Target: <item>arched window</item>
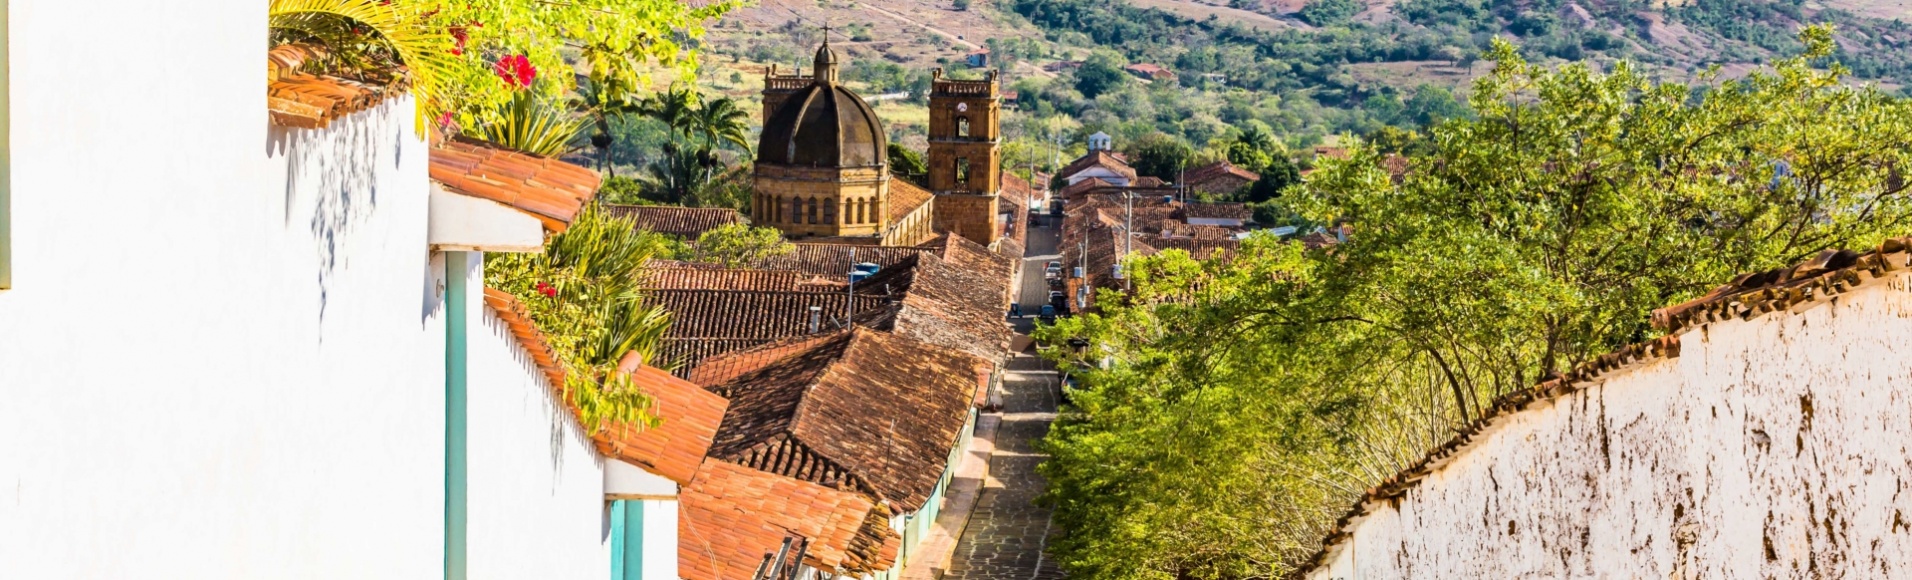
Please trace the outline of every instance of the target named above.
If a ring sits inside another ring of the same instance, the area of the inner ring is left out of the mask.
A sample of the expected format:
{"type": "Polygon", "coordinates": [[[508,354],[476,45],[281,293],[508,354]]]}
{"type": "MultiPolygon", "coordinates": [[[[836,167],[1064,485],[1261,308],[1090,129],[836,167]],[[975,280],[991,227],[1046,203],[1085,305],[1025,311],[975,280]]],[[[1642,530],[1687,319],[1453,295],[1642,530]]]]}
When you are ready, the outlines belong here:
{"type": "Polygon", "coordinates": [[[818,206],[817,201],[813,198],[807,201],[806,208],[806,219],[805,223],[814,225],[818,223],[818,206]]]}
{"type": "Polygon", "coordinates": [[[790,200],[790,214],[787,219],[786,223],[793,224],[798,224],[803,223],[803,199],[798,197],[792,197],[790,200]]]}
{"type": "Polygon", "coordinates": [[[783,219],[784,209],[781,196],[767,196],[767,201],[770,206],[770,214],[769,219],[774,222],[781,223],[783,219]]]}
{"type": "Polygon", "coordinates": [[[958,158],[956,162],[954,179],[959,187],[966,188],[969,180],[969,172],[970,166],[968,158],[958,158]]]}
{"type": "Polygon", "coordinates": [[[857,202],[857,219],[859,224],[868,223],[868,207],[869,203],[868,199],[859,199],[857,202]]]}
{"type": "Polygon", "coordinates": [[[965,138],[970,137],[970,120],[966,117],[958,117],[956,121],[956,136],[960,138],[965,138]]]}
{"type": "Polygon", "coordinates": [[[822,210],[822,219],[821,223],[828,225],[837,225],[838,209],[838,200],[825,199],[821,200],[822,210]]]}

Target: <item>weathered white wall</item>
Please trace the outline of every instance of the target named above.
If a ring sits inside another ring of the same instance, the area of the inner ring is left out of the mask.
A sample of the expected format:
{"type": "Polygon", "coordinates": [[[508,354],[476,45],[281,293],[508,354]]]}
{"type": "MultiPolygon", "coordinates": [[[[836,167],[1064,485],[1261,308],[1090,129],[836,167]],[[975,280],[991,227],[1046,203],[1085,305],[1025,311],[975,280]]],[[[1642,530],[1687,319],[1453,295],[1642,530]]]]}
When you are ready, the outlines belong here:
{"type": "Polygon", "coordinates": [[[1384,508],[1356,525],[1353,538],[1315,578],[1912,578],[1912,355],[1912,299],[1902,273],[1887,283],[1874,283],[1800,314],[1780,314],[1710,325],[1682,335],[1682,356],[1611,374],[1604,384],[1557,400],[1552,406],[1522,412],[1417,486],[1393,509],[1384,508]]]}
{"type": "Polygon", "coordinates": [[[474,580],[513,580],[525,578],[607,578],[610,568],[603,465],[584,432],[533,362],[495,313],[487,309],[470,327],[469,430],[469,531],[470,577],[474,580]]]}
{"type": "Polygon", "coordinates": [[[269,127],[265,101],[265,3],[254,0],[91,2],[12,0],[10,4],[15,289],[0,293],[0,576],[11,578],[430,578],[441,574],[444,339],[434,262],[426,249],[426,152],[413,130],[411,101],[403,99],[345,119],[323,133],[269,127]]]}

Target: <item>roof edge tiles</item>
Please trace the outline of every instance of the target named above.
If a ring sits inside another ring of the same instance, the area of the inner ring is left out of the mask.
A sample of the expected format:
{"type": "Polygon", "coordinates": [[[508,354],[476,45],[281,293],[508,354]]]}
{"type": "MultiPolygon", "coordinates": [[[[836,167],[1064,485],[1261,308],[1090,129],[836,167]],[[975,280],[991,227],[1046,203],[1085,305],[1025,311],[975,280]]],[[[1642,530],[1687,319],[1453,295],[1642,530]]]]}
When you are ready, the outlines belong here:
{"type": "Polygon", "coordinates": [[[270,120],[274,125],[310,129],[322,129],[341,117],[374,107],[407,91],[409,87],[403,70],[396,71],[392,82],[382,85],[357,81],[331,76],[298,72],[306,63],[322,56],[322,48],[299,44],[282,44],[269,49],[267,55],[267,101],[270,120]]]}
{"type": "Polygon", "coordinates": [[[564,392],[567,373],[556,353],[550,346],[524,306],[511,294],[502,290],[486,287],[484,291],[484,302],[494,310],[549,382],[552,388],[562,397],[564,392]]]}
{"type": "Polygon", "coordinates": [[[1571,372],[1497,398],[1484,416],[1464,426],[1455,436],[1397,474],[1368,489],[1328,532],[1320,549],[1288,577],[1300,578],[1331,561],[1340,545],[1352,537],[1355,521],[1406,495],[1432,473],[1472,448],[1472,443],[1512,417],[1547,402],[1596,386],[1606,376],[1654,362],[1681,356],[1681,336],[1712,322],[1746,320],[1773,313],[1798,313],[1863,286],[1876,283],[1911,265],[1912,237],[1887,239],[1875,250],[1864,253],[1829,249],[1796,266],[1743,275],[1697,299],[1653,311],[1653,323],[1669,334],[1650,341],[1626,346],[1575,367],[1571,372]]]}
{"type": "Polygon", "coordinates": [[[433,148],[430,154],[430,178],[452,192],[502,203],[539,219],[549,231],[561,234],[580,213],[585,204],[595,196],[602,179],[595,171],[556,159],[533,155],[466,138],[454,138],[433,148]]]}

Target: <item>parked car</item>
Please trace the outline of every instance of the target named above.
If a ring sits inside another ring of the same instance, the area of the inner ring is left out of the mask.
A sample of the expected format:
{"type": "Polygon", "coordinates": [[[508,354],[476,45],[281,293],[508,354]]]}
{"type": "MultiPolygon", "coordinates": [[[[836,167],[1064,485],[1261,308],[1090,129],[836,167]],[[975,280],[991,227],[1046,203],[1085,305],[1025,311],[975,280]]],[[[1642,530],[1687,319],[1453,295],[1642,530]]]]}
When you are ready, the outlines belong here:
{"type": "Polygon", "coordinates": [[[1049,291],[1049,305],[1060,311],[1066,309],[1068,302],[1066,294],[1061,291],[1049,291]]]}
{"type": "Polygon", "coordinates": [[[1056,308],[1052,305],[1046,304],[1041,306],[1039,313],[1039,320],[1045,324],[1054,324],[1056,321],[1056,308]]]}

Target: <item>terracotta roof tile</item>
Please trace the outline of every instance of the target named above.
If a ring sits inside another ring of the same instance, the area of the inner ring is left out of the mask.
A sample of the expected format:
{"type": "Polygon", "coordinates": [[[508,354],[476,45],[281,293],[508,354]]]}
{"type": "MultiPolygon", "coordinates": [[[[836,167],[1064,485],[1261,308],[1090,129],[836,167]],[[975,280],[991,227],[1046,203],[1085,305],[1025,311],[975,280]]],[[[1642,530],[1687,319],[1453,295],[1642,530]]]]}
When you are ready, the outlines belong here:
{"type": "Polygon", "coordinates": [[[883,332],[858,327],[832,334],[824,340],[806,341],[786,357],[714,387],[730,397],[732,404],[710,452],[711,457],[843,489],[868,491],[908,512],[921,507],[940,480],[951,449],[968,420],[970,404],[978,387],[977,369],[990,361],[883,332]]]}
{"type": "Polygon", "coordinates": [[[829,291],[843,288],[848,283],[846,278],[829,279],[792,270],[739,269],[703,267],[678,267],[665,266],[648,268],[647,273],[649,277],[644,285],[646,289],[683,290],[811,291],[829,291]]]}
{"type": "Polygon", "coordinates": [[[1102,167],[1115,173],[1133,180],[1137,178],[1137,173],[1131,166],[1118,155],[1106,150],[1097,150],[1090,152],[1066,166],[1059,174],[1066,178],[1072,177],[1081,172],[1093,167],[1102,167]]]}
{"type": "Polygon", "coordinates": [[[796,243],[791,253],[758,261],[750,266],[754,268],[794,270],[827,278],[847,278],[849,272],[856,263],[873,263],[885,268],[927,250],[916,247],[888,247],[863,245],[796,243]]]}
{"type": "Polygon", "coordinates": [[[602,206],[609,215],[621,218],[634,220],[640,229],[677,236],[694,240],[704,232],[726,225],[746,222],[741,214],[735,210],[727,208],[695,208],[664,206],[606,205],[602,206]]]}
{"type": "Polygon", "coordinates": [[[888,202],[889,218],[891,222],[899,221],[906,217],[924,204],[932,201],[934,195],[925,189],[899,177],[890,178],[888,202]]]}
{"type": "Polygon", "coordinates": [[[1210,182],[1225,178],[1231,178],[1251,182],[1258,181],[1261,177],[1253,172],[1238,167],[1227,161],[1223,160],[1211,164],[1188,170],[1183,177],[1184,184],[1193,189],[1201,189],[1210,182]]]}
{"type": "Polygon", "coordinates": [[[454,193],[487,199],[512,206],[536,217],[552,232],[563,232],[595,194],[601,180],[595,171],[559,160],[530,155],[463,138],[457,138],[435,147],[430,154],[430,177],[454,193]]]}
{"type": "Polygon", "coordinates": [[[1351,537],[1354,521],[1412,490],[1419,482],[1462,452],[1469,443],[1513,415],[1598,384],[1605,375],[1681,354],[1681,334],[1698,326],[1730,319],[1744,320],[1775,312],[1798,312],[1804,306],[1827,300],[1911,266],[1912,238],[1895,238],[1868,252],[1827,250],[1795,266],[1740,276],[1698,299],[1653,311],[1653,324],[1670,334],[1642,343],[1630,345],[1577,366],[1569,374],[1545,380],[1534,386],[1499,397],[1482,417],[1462,427],[1455,437],[1428,452],[1422,459],[1370,489],[1334,524],[1316,555],[1290,575],[1296,579],[1326,563],[1338,544],[1351,537]]]}
{"type": "Polygon", "coordinates": [[[681,484],[690,484],[709,448],[728,405],[726,400],[690,382],[679,379],[662,370],[640,364],[643,360],[634,353],[627,356],[617,370],[630,376],[635,386],[653,398],[654,406],[651,411],[660,421],[651,428],[639,428],[626,424],[612,424],[592,437],[600,453],[627,461],[681,484]]]}
{"type": "Polygon", "coordinates": [[[859,291],[884,295],[898,301],[894,312],[873,328],[892,332],[944,348],[960,350],[986,360],[999,360],[1008,354],[1008,345],[1012,332],[1005,320],[1008,276],[997,271],[993,260],[968,265],[938,256],[919,256],[910,262],[885,270],[858,284],[859,291]]]}
{"type": "Polygon", "coordinates": [[[484,302],[495,312],[545,375],[551,386],[562,394],[565,385],[566,371],[556,353],[549,345],[529,314],[514,296],[502,290],[487,287],[484,291],[484,302]]]}
{"type": "Polygon", "coordinates": [[[650,290],[645,293],[645,302],[659,306],[671,313],[673,321],[660,359],[678,366],[679,376],[685,376],[705,357],[756,346],[783,338],[813,334],[810,306],[819,306],[817,325],[819,331],[840,328],[846,316],[879,306],[886,298],[866,295],[857,296],[846,313],[845,306],[852,298],[845,292],[719,290],[650,290]]]}
{"type": "Polygon", "coordinates": [[[775,552],[786,538],[794,536],[810,540],[803,563],[829,573],[857,576],[893,567],[902,540],[889,526],[890,510],[863,496],[708,458],[692,481],[680,494],[679,540],[679,576],[686,580],[748,580],[767,554],[775,552]]]}
{"type": "Polygon", "coordinates": [[[1183,208],[1187,218],[1202,218],[1248,220],[1252,218],[1252,210],[1244,204],[1238,203],[1189,203],[1183,208]]]}

